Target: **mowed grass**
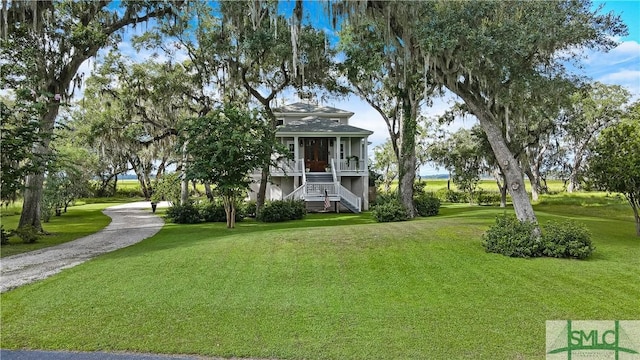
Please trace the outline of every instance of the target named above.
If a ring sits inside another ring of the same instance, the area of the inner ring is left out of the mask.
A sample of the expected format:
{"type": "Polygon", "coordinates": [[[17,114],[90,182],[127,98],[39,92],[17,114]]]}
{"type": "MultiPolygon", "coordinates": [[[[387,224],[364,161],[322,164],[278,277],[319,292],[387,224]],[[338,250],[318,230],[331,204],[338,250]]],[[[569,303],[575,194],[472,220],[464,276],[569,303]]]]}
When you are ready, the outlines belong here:
{"type": "Polygon", "coordinates": [[[536,207],[540,221],[568,217],[585,223],[591,231],[597,251],[588,261],[549,259],[516,259],[485,253],[481,245],[481,235],[503,209],[463,205],[446,205],[439,216],[400,223],[376,224],[368,214],[311,214],[303,221],[266,225],[250,221],[239,223],[235,230],[226,230],[223,224],[167,225],[159,234],[136,245],[102,256],[49,279],[2,294],[2,348],[123,351],[190,354],[230,357],[300,359],[545,359],[545,320],[558,319],[640,319],[640,239],[635,237],[631,209],[616,208],[621,204],[594,206],[584,215],[581,205],[542,204],[536,207]]]}
{"type": "MultiPolygon", "coordinates": [[[[96,232],[107,226],[111,222],[110,218],[102,213],[103,208],[115,205],[115,203],[103,203],[74,206],[69,207],[67,213],[64,213],[60,216],[52,216],[49,222],[42,224],[43,228],[49,235],[42,235],[35,243],[25,244],[18,236],[11,236],[9,244],[3,245],[0,249],[0,256],[4,257],[35,250],[64,243],[96,232]]],[[[6,231],[15,229],[19,223],[21,204],[14,204],[7,208],[3,209],[1,213],[0,222],[6,231]]]]}

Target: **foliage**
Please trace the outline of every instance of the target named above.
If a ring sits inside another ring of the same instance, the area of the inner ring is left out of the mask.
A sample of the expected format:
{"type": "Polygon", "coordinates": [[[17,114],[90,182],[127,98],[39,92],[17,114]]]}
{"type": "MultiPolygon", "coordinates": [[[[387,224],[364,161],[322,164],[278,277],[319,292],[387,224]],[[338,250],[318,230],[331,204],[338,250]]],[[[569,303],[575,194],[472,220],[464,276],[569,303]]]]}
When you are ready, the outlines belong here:
{"type": "Polygon", "coordinates": [[[436,191],[436,197],[443,202],[458,203],[462,203],[469,202],[469,195],[460,191],[452,190],[446,188],[442,188],[436,191]]]}
{"type": "Polygon", "coordinates": [[[567,192],[571,192],[579,188],[584,170],[584,164],[588,154],[588,150],[601,131],[618,122],[623,113],[623,109],[630,97],[629,91],[618,85],[608,85],[597,82],[576,91],[571,97],[571,105],[563,113],[561,120],[561,127],[563,131],[563,142],[566,149],[564,162],[564,166],[569,169],[567,192]]]}
{"type": "MultiPolygon", "coordinates": [[[[220,201],[205,201],[198,204],[198,209],[201,220],[205,222],[225,222],[227,221],[225,209],[224,204],[220,201]]],[[[243,220],[244,216],[244,209],[240,204],[236,204],[235,222],[243,220]]]]}
{"type": "Polygon", "coordinates": [[[175,223],[180,224],[193,224],[202,222],[202,221],[199,209],[191,203],[187,203],[183,205],[179,204],[175,204],[167,209],[166,214],[167,219],[175,223]]]}
{"type": "Polygon", "coordinates": [[[227,226],[232,228],[234,223],[232,214],[235,210],[235,205],[239,196],[249,187],[250,180],[248,175],[253,169],[262,168],[265,164],[265,159],[269,159],[275,145],[270,128],[267,123],[259,118],[257,113],[251,113],[230,104],[224,107],[215,109],[207,116],[191,119],[185,123],[182,134],[181,141],[190,157],[187,169],[187,179],[204,181],[215,185],[218,192],[222,195],[225,206],[228,221],[227,226]]]}
{"type": "Polygon", "coordinates": [[[0,225],[0,245],[4,245],[8,244],[9,238],[11,236],[11,232],[6,232],[3,225],[0,225]]]}
{"type": "Polygon", "coordinates": [[[257,220],[264,222],[279,222],[291,220],[301,220],[306,214],[306,205],[304,201],[298,200],[275,200],[277,201],[266,202],[262,210],[258,213],[257,220]]]}
{"type": "Polygon", "coordinates": [[[176,204],[180,202],[181,188],[181,181],[180,174],[176,172],[165,174],[159,179],[157,179],[151,199],[152,202],[168,201],[171,204],[176,204]]]}
{"type": "Polygon", "coordinates": [[[480,179],[480,172],[486,168],[483,164],[483,150],[481,146],[481,140],[476,133],[464,128],[450,135],[450,137],[434,143],[430,148],[429,155],[430,160],[445,167],[452,176],[453,182],[464,192],[472,195],[475,190],[480,179]]]}
{"type": "Polygon", "coordinates": [[[15,200],[18,192],[22,189],[24,177],[35,172],[44,164],[48,157],[42,154],[33,153],[33,144],[42,144],[44,140],[50,136],[39,131],[40,123],[40,118],[47,107],[48,96],[44,95],[39,96],[27,90],[16,90],[15,102],[7,101],[3,98],[0,104],[0,190],[0,200],[5,201],[15,200]]]}
{"type": "MultiPolygon", "coordinates": [[[[84,62],[97,54],[100,49],[117,44],[121,41],[119,34],[126,27],[171,15],[180,2],[125,2],[116,7],[109,1],[30,1],[16,0],[8,3],[2,10],[4,20],[0,38],[0,54],[2,58],[13,60],[3,63],[3,82],[10,88],[37,94],[42,94],[47,97],[46,106],[39,114],[37,133],[42,137],[51,136],[61,106],[73,96],[73,92],[82,85],[83,75],[77,71],[84,62]]],[[[39,207],[43,195],[44,169],[39,168],[27,180],[23,210],[19,227],[33,226],[41,230],[41,221],[39,207]]],[[[49,153],[49,138],[32,144],[34,154],[45,155],[49,153]]]]}
{"type": "Polygon", "coordinates": [[[589,161],[589,170],[590,180],[598,187],[605,190],[624,194],[633,210],[636,222],[636,233],[640,237],[640,102],[636,102],[627,112],[622,122],[603,131],[592,151],[592,155],[589,161]]]}
{"type": "Polygon", "coordinates": [[[542,240],[544,248],[542,252],[544,256],[560,258],[571,258],[584,259],[590,256],[595,249],[592,243],[590,234],[587,228],[583,225],[569,221],[565,222],[549,221],[543,228],[543,235],[542,240]]]}
{"type": "Polygon", "coordinates": [[[251,217],[255,217],[256,215],[256,201],[248,201],[244,203],[243,212],[246,216],[251,217]]]}
{"type": "Polygon", "coordinates": [[[14,231],[15,235],[22,239],[24,243],[28,244],[33,243],[35,243],[38,239],[39,238],[37,229],[36,229],[32,226],[23,226],[25,227],[20,227],[15,230],[14,231]]]}
{"type": "Polygon", "coordinates": [[[493,191],[488,191],[480,189],[474,193],[473,198],[475,202],[480,205],[496,205],[501,203],[501,197],[500,193],[493,191]]]}
{"type": "Polygon", "coordinates": [[[533,257],[537,257],[542,256],[543,246],[540,240],[535,238],[533,234],[536,224],[525,221],[520,221],[513,215],[504,214],[496,217],[496,223],[490,227],[482,237],[482,244],[487,252],[496,253],[511,257],[522,257],[526,258],[533,257]]]}
{"type": "Polygon", "coordinates": [[[393,222],[404,221],[409,220],[409,216],[405,207],[396,199],[394,200],[385,202],[380,204],[376,204],[372,211],[372,215],[377,222],[393,222]]]}
{"type": "Polygon", "coordinates": [[[374,203],[370,204],[372,208],[378,205],[383,204],[394,201],[397,202],[398,200],[398,192],[396,191],[383,191],[381,192],[376,194],[376,198],[374,203]]]}
{"type": "Polygon", "coordinates": [[[440,201],[434,194],[430,193],[422,193],[414,197],[414,202],[416,210],[417,215],[425,217],[428,216],[434,216],[438,214],[440,206],[440,201]]]}

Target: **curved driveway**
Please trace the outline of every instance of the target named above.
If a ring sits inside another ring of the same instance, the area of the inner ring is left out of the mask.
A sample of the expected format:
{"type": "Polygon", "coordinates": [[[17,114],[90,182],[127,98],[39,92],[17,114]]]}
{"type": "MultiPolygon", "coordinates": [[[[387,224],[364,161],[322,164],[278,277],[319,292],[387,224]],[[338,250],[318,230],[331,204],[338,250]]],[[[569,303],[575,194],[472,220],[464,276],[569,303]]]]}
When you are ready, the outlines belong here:
{"type": "MultiPolygon", "coordinates": [[[[4,292],[17,287],[40,280],[55,274],[64,269],[73,267],[101,254],[129,246],[152,236],[160,230],[164,223],[160,217],[152,214],[149,202],[137,202],[107,208],[102,212],[113,219],[111,223],[104,229],[94,234],[72,241],[58,245],[34,251],[7,257],[0,260],[0,292],[4,292]]],[[[158,206],[168,206],[165,202],[158,206]]]]}

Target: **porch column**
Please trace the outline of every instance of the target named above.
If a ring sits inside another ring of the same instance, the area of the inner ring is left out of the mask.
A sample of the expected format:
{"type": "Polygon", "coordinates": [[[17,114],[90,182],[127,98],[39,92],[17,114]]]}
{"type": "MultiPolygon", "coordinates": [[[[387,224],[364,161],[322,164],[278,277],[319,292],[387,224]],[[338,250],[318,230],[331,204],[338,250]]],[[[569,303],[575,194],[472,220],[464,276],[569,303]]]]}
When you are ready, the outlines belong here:
{"type": "MultiPolygon", "coordinates": [[[[294,136],[294,162],[295,170],[297,173],[298,169],[299,151],[299,140],[298,136],[294,136]]],[[[304,169],[301,170],[304,171],[304,169]]]]}
{"type": "Polygon", "coordinates": [[[335,152],[335,158],[336,172],[337,176],[340,176],[340,152],[341,142],[341,138],[340,136],[336,136],[336,145],[334,150],[335,152]]]}

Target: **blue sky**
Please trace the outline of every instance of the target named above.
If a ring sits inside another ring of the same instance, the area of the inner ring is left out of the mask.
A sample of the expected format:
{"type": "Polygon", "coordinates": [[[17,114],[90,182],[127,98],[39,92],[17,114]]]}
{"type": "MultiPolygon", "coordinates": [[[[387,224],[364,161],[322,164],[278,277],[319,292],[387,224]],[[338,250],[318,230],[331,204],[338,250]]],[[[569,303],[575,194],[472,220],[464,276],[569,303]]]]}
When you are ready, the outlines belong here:
{"type": "MultiPolygon", "coordinates": [[[[584,54],[583,67],[579,73],[600,82],[625,86],[633,95],[635,99],[640,99],[640,0],[633,1],[594,1],[594,9],[602,4],[604,13],[612,11],[621,16],[629,31],[628,35],[617,39],[619,46],[607,53],[588,51],[584,54]]],[[[365,102],[353,95],[343,99],[329,100],[323,104],[351,111],[355,113],[351,120],[352,125],[374,131],[370,139],[371,145],[369,149],[370,155],[374,146],[381,144],[389,137],[386,125],[378,113],[365,102]]],[[[324,29],[329,35],[335,33],[323,8],[323,4],[319,2],[308,2],[305,6],[306,20],[324,29]]],[[[454,96],[450,95],[436,101],[432,107],[424,109],[423,116],[434,117],[443,113],[455,100],[454,96]]],[[[134,59],[145,60],[151,54],[147,53],[136,54],[126,40],[120,46],[121,50],[134,59]]],[[[294,92],[288,92],[278,100],[278,104],[300,101],[294,92]]],[[[462,120],[458,120],[451,125],[451,130],[464,126],[472,126],[475,120],[471,117],[462,120]]],[[[423,176],[441,172],[430,166],[425,166],[419,171],[423,176]]],[[[294,5],[294,1],[282,1],[281,6],[283,12],[290,12],[294,5]]],[[[128,36],[133,32],[129,31],[128,36]]]]}

